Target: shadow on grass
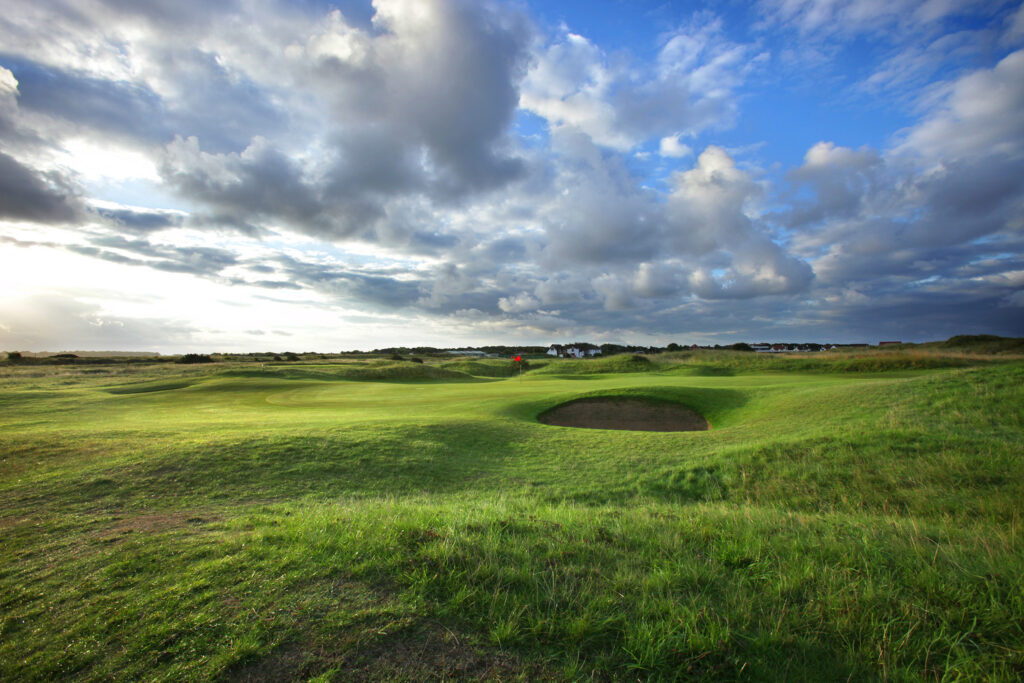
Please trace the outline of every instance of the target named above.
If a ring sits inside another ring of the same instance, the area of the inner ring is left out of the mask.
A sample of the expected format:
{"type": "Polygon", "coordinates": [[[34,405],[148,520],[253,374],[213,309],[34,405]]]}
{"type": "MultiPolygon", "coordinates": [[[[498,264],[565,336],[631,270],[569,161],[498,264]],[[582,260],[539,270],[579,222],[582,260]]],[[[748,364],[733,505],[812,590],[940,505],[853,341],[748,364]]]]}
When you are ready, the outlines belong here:
{"type": "Polygon", "coordinates": [[[514,428],[491,422],[456,422],[443,425],[405,426],[385,432],[371,426],[353,428],[320,436],[291,435],[169,446],[121,466],[91,470],[80,478],[57,480],[45,495],[65,503],[114,507],[155,504],[166,506],[168,500],[191,505],[221,502],[282,499],[306,496],[327,497],[342,495],[371,496],[452,493],[468,488],[481,478],[503,471],[508,444],[519,434],[514,428]]]}
{"type": "Polygon", "coordinates": [[[147,382],[104,388],[103,391],[110,394],[118,395],[146,393],[166,391],[180,389],[190,387],[199,380],[177,380],[175,381],[169,381],[147,382]]]}

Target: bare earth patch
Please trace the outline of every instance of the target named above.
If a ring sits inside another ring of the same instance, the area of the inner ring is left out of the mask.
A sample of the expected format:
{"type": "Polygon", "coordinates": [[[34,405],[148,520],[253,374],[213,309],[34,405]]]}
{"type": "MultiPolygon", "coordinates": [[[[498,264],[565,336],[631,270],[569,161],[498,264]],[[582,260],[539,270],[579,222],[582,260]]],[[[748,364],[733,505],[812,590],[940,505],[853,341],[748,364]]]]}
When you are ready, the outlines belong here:
{"type": "Polygon", "coordinates": [[[581,399],[560,405],[540,415],[538,419],[544,424],[583,428],[646,431],[698,431],[710,429],[710,425],[704,417],[683,406],[667,403],[657,403],[634,399],[612,397],[581,399]]]}

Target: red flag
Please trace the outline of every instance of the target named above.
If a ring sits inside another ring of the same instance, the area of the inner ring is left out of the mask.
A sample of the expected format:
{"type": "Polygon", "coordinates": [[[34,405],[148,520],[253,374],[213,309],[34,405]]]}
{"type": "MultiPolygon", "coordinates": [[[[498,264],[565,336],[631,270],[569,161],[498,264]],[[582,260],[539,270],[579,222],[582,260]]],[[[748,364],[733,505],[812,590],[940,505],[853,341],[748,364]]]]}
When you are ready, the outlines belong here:
{"type": "Polygon", "coordinates": [[[522,360],[521,356],[518,356],[518,355],[513,358],[513,361],[518,362],[522,360]]]}

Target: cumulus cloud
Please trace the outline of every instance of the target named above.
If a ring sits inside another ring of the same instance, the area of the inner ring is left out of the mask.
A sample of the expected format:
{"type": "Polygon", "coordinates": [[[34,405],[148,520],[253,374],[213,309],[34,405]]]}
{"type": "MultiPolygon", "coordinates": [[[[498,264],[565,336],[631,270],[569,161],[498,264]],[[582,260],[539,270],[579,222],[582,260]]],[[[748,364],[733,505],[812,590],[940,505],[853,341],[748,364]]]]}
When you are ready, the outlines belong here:
{"type": "Polygon", "coordinates": [[[82,215],[84,209],[79,197],[79,188],[58,169],[42,170],[20,158],[26,153],[30,154],[42,144],[30,130],[25,130],[19,105],[20,83],[10,70],[0,67],[0,219],[23,220],[42,223],[54,223],[69,222],[82,215]],[[13,154],[19,152],[17,159],[13,154]]]}
{"type": "Polygon", "coordinates": [[[89,129],[117,138],[132,138],[158,142],[170,139],[172,134],[165,117],[161,98],[144,84],[98,78],[86,73],[70,71],[25,60],[6,59],[7,66],[17,79],[19,86],[19,107],[28,113],[58,120],[76,132],[89,129]]]}
{"type": "Polygon", "coordinates": [[[788,222],[791,227],[817,222],[825,218],[843,218],[855,215],[864,208],[863,204],[884,190],[884,174],[881,170],[883,162],[877,151],[866,147],[856,150],[838,146],[831,142],[818,142],[806,152],[803,165],[789,173],[788,179],[811,192],[810,199],[795,199],[788,222]]]}
{"type": "Polygon", "coordinates": [[[610,263],[635,260],[646,260],[656,252],[661,229],[659,222],[661,217],[651,192],[636,185],[620,159],[604,157],[588,136],[574,130],[556,131],[553,137],[553,148],[559,155],[554,192],[546,195],[547,202],[540,207],[545,243],[542,259],[551,267],[567,263],[610,263]]]}
{"type": "Polygon", "coordinates": [[[1010,114],[1024,110],[1024,50],[1018,50],[1005,57],[992,69],[980,69],[961,78],[950,84],[947,96],[939,107],[928,116],[925,121],[909,130],[897,151],[916,154],[933,163],[949,158],[964,158],[995,154],[1016,157],[1024,153],[1024,117],[1010,114]]]}
{"type": "Polygon", "coordinates": [[[713,127],[727,126],[734,119],[736,108],[733,92],[767,55],[755,52],[750,47],[729,42],[722,37],[720,23],[712,22],[686,27],[666,40],[654,65],[642,67],[606,55],[584,36],[567,32],[561,40],[541,50],[523,85],[520,105],[545,118],[554,126],[568,126],[582,131],[598,144],[622,151],[629,150],[646,140],[691,135],[713,127]]]}
{"type": "Polygon", "coordinates": [[[540,301],[528,293],[524,292],[514,296],[499,298],[498,305],[501,310],[507,313],[516,313],[535,310],[540,306],[540,301]]]}
{"type": "Polygon", "coordinates": [[[20,109],[36,131],[49,140],[100,135],[151,154],[166,144],[159,158],[164,180],[198,209],[192,225],[217,224],[253,233],[275,223],[328,239],[398,240],[416,247],[452,240],[436,231],[405,225],[389,204],[394,200],[449,202],[498,187],[523,176],[524,168],[507,135],[518,98],[517,85],[526,69],[531,28],[520,12],[494,2],[378,0],[370,23],[351,20],[336,9],[317,21],[302,8],[276,4],[265,7],[277,30],[255,23],[244,24],[234,5],[173,8],[154,3],[126,8],[111,2],[93,2],[72,12],[61,3],[19,4],[0,32],[18,56],[3,57],[2,104],[6,111],[9,80],[20,84],[20,109]],[[167,38],[168,23],[195,36],[187,46],[167,38]],[[64,39],[60,49],[39,49],[57,37],[64,39]]]}
{"type": "Polygon", "coordinates": [[[901,311],[918,321],[945,296],[949,318],[985,320],[1003,330],[1018,329],[999,310],[1014,298],[1021,285],[1010,275],[1019,269],[1020,232],[1024,227],[1024,131],[1020,123],[1024,76],[1024,53],[1014,52],[990,69],[977,69],[947,84],[945,96],[937,100],[918,124],[904,131],[891,151],[880,152],[866,148],[855,150],[821,142],[808,151],[803,164],[788,175],[799,197],[782,218],[794,230],[794,250],[811,261],[831,308],[861,305],[835,296],[834,292],[855,291],[868,298],[871,306],[891,305],[890,313],[901,311]],[[978,307],[971,312],[969,301],[978,307]]]}
{"type": "Polygon", "coordinates": [[[182,193],[236,222],[283,223],[299,231],[330,239],[355,238],[374,241],[395,238],[413,245],[446,240],[444,236],[403,225],[399,203],[424,197],[443,202],[503,185],[523,175],[523,163],[512,154],[507,132],[517,101],[517,83],[525,69],[529,31],[523,17],[494,3],[382,0],[376,3],[372,29],[352,26],[338,10],[333,11],[300,42],[291,43],[285,50],[293,76],[330,109],[324,129],[311,137],[318,161],[306,164],[285,147],[257,136],[241,152],[210,152],[199,137],[179,138],[167,146],[162,167],[164,178],[182,193]]]}
{"type": "Polygon", "coordinates": [[[681,142],[678,135],[664,137],[660,140],[659,147],[659,154],[664,157],[679,158],[690,156],[693,152],[689,146],[681,142]]]}

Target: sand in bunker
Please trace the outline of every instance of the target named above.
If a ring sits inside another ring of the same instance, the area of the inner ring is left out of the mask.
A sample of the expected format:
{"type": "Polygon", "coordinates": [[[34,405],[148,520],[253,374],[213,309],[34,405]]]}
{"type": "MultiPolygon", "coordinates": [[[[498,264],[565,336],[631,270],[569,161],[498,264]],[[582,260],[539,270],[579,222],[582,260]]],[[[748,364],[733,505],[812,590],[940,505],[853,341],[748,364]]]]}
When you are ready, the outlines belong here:
{"type": "Polygon", "coordinates": [[[692,431],[707,430],[710,426],[705,418],[682,406],[666,403],[656,403],[633,399],[617,398],[595,398],[577,400],[555,407],[537,418],[544,424],[571,427],[647,431],[692,431]]]}

